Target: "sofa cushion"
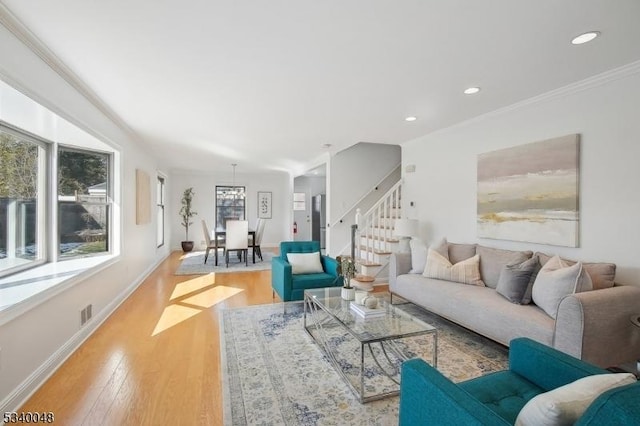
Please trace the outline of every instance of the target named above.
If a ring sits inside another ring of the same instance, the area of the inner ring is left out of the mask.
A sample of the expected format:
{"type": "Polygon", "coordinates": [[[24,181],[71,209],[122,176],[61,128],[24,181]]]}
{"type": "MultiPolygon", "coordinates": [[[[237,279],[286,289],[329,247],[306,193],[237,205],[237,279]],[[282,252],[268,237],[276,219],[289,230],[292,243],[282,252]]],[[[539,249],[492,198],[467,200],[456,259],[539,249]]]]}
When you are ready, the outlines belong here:
{"type": "Polygon", "coordinates": [[[308,274],[292,275],[292,289],[299,289],[301,290],[313,288],[321,288],[335,286],[336,281],[336,277],[326,273],[319,273],[315,274],[308,274]]]}
{"type": "Polygon", "coordinates": [[[427,247],[423,241],[417,238],[412,238],[410,242],[411,258],[411,270],[408,272],[411,273],[422,274],[424,270],[426,264],[427,256],[427,247]]]}
{"type": "Polygon", "coordinates": [[[529,287],[532,273],[538,268],[538,261],[536,257],[521,262],[503,266],[496,290],[500,294],[512,303],[519,304],[525,304],[523,301],[529,287]]]}
{"type": "MultiPolygon", "coordinates": [[[[448,260],[450,260],[449,255],[449,243],[448,243],[446,238],[443,237],[441,240],[434,244],[429,247],[440,254],[448,260]]],[[[468,256],[471,257],[473,256],[468,256]]]]}
{"type": "Polygon", "coordinates": [[[428,253],[426,266],[423,275],[428,278],[432,278],[445,280],[480,286],[485,286],[480,278],[479,263],[479,257],[476,255],[471,258],[453,265],[439,253],[429,248],[428,253]]]}
{"type": "Polygon", "coordinates": [[[322,273],[324,272],[320,258],[320,252],[314,252],[310,253],[286,253],[287,261],[292,265],[292,274],[309,274],[322,273]]]}
{"type": "Polygon", "coordinates": [[[566,296],[570,294],[591,290],[592,286],[591,279],[582,266],[580,262],[570,266],[565,263],[556,255],[544,265],[539,272],[534,283],[532,293],[533,301],[549,315],[555,319],[557,315],[558,306],[561,300],[566,296]]]}
{"type": "Polygon", "coordinates": [[[497,287],[502,269],[505,265],[519,263],[531,258],[533,253],[530,251],[513,251],[487,247],[480,245],[476,246],[476,252],[480,257],[480,270],[482,279],[486,286],[494,289],[497,287]]]}
{"type": "Polygon", "coordinates": [[[393,293],[434,313],[440,315],[491,339],[508,346],[515,337],[527,336],[547,345],[552,345],[553,341],[555,321],[536,305],[516,305],[508,302],[494,290],[486,287],[476,286],[429,278],[414,274],[398,275],[393,293]]]}
{"type": "Polygon", "coordinates": [[[458,383],[458,386],[463,389],[510,424],[514,423],[519,413],[525,404],[534,397],[546,391],[545,390],[510,370],[496,372],[478,377],[462,382],[458,383]]]}
{"type": "Polygon", "coordinates": [[[448,256],[448,260],[453,264],[455,264],[475,256],[476,252],[476,244],[469,244],[447,243],[448,256]]]}
{"type": "Polygon", "coordinates": [[[514,424],[519,426],[532,425],[540,426],[551,425],[572,425],[578,420],[597,397],[608,390],[636,382],[635,376],[630,373],[620,373],[618,374],[602,374],[585,377],[568,384],[538,395],[531,399],[521,410],[514,424]]]}
{"type": "MultiPolygon", "coordinates": [[[[592,281],[593,289],[600,289],[609,288],[614,286],[616,270],[616,264],[599,262],[582,262],[583,267],[589,275],[592,281]]],[[[537,255],[542,266],[553,257],[544,253],[538,252],[537,255]]],[[[566,263],[569,265],[574,265],[577,261],[561,258],[566,263]]]]}

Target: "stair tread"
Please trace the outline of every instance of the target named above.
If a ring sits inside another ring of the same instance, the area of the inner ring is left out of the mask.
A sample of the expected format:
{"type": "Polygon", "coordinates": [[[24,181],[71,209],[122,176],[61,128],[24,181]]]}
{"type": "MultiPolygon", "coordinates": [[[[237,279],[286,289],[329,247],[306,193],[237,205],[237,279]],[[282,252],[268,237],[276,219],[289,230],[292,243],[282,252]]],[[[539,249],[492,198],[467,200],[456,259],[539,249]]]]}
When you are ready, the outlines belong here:
{"type": "MultiPolygon", "coordinates": [[[[372,248],[372,253],[380,255],[385,255],[390,254],[393,252],[377,249],[372,248]]],[[[363,251],[367,251],[367,247],[365,246],[360,246],[360,250],[363,251]]]]}
{"type": "Polygon", "coordinates": [[[375,279],[375,277],[367,275],[361,274],[357,274],[354,279],[359,282],[363,282],[364,283],[369,282],[373,282],[375,279]]]}
{"type": "Polygon", "coordinates": [[[371,267],[382,266],[380,263],[372,262],[364,260],[362,260],[358,263],[362,266],[371,267]]]}
{"type": "Polygon", "coordinates": [[[362,235],[361,234],[361,238],[364,238],[376,240],[383,240],[387,242],[399,242],[399,239],[395,238],[387,238],[378,236],[362,235]]]}

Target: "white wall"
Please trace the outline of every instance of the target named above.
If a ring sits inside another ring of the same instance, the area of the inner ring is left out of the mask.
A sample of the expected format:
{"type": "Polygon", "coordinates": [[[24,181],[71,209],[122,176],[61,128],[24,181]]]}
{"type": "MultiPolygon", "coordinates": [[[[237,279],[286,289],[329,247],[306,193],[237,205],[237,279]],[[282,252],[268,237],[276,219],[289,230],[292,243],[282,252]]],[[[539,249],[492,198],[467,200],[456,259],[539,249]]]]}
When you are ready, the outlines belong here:
{"type": "MultiPolygon", "coordinates": [[[[2,26],[0,26],[0,77],[58,114],[111,144],[120,146],[122,169],[121,178],[129,184],[123,185],[119,206],[122,211],[122,237],[121,256],[116,263],[45,301],[19,316],[0,326],[1,367],[0,372],[0,406],[5,410],[16,409],[22,401],[98,324],[168,253],[169,243],[157,250],[155,222],[145,225],[135,225],[135,184],[135,168],[143,169],[154,179],[157,170],[162,170],[151,154],[135,143],[130,136],[112,122],[2,26]],[[79,309],[89,303],[93,304],[94,320],[80,330],[79,309]]],[[[151,202],[155,204],[155,190],[151,202]]],[[[174,208],[168,205],[169,212],[174,208]]]]}
{"type": "Polygon", "coordinates": [[[626,68],[609,73],[521,104],[403,144],[403,165],[416,164],[416,173],[404,173],[403,212],[421,221],[421,236],[430,243],[443,236],[454,242],[478,242],[484,245],[510,249],[526,249],[559,254],[565,257],[584,260],[613,262],[617,264],[617,282],[640,285],[640,263],[638,259],[640,196],[638,185],[640,181],[640,62],[626,68]],[[573,133],[581,134],[580,205],[580,248],[571,248],[476,238],[476,170],[478,154],[573,133]],[[415,207],[409,207],[409,201],[415,201],[415,207]]]}
{"type": "Polygon", "coordinates": [[[359,143],[336,154],[329,163],[331,204],[329,214],[329,218],[332,225],[344,214],[350,210],[358,201],[368,193],[401,162],[401,148],[397,145],[359,143]]]}
{"type": "MultiPolygon", "coordinates": [[[[173,208],[168,211],[168,220],[171,231],[172,250],[179,250],[181,241],[185,239],[185,230],[181,223],[179,213],[182,195],[185,189],[193,186],[195,194],[192,208],[199,214],[193,218],[193,224],[189,229],[189,238],[194,241],[196,248],[202,248],[204,238],[201,222],[204,218],[211,231],[215,225],[215,185],[233,185],[233,177],[231,167],[229,172],[205,173],[179,171],[171,172],[170,177],[172,187],[168,197],[173,208]]],[[[289,174],[282,172],[275,172],[260,174],[248,174],[236,172],[235,184],[239,186],[245,186],[247,195],[246,206],[247,217],[251,228],[255,225],[257,218],[257,191],[272,191],[272,219],[267,219],[262,242],[263,247],[277,247],[281,241],[289,239],[292,208],[291,200],[290,179],[289,174]]]]}

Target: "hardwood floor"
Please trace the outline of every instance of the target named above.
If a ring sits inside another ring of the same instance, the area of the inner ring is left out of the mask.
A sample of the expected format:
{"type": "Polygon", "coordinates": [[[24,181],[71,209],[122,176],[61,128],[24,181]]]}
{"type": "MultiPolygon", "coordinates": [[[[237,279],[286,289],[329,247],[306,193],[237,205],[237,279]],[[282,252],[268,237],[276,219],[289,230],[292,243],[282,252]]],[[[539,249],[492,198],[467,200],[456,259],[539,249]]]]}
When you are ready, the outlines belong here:
{"type": "Polygon", "coordinates": [[[200,276],[176,276],[172,274],[179,264],[182,253],[174,251],[139,287],[24,405],[20,411],[52,411],[55,415],[55,423],[62,425],[222,425],[222,393],[219,345],[219,311],[224,308],[268,303],[272,302],[270,271],[245,272],[200,276]]]}

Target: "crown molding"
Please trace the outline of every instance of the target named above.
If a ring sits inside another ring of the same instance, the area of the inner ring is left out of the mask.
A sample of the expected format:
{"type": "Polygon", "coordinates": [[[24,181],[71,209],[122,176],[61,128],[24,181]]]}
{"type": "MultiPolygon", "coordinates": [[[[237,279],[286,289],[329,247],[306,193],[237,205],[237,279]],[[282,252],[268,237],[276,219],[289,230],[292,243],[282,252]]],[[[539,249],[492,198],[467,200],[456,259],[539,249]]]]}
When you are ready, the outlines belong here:
{"type": "Polygon", "coordinates": [[[487,119],[501,116],[510,112],[519,110],[534,105],[561,98],[590,89],[640,73],[640,60],[628,64],[593,76],[527,99],[515,103],[508,106],[479,115],[467,120],[434,131],[408,141],[402,145],[427,136],[429,137],[444,133],[454,129],[465,127],[473,124],[481,122],[487,119]]]}
{"type": "MultiPolygon", "coordinates": [[[[83,80],[67,66],[27,27],[3,4],[0,1],[0,23],[8,30],[22,43],[91,104],[131,138],[136,141],[142,140],[128,125],[123,119],[108,106],[102,100],[83,80]]],[[[16,79],[11,79],[14,83],[16,79]]]]}

